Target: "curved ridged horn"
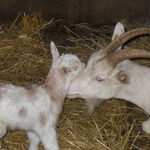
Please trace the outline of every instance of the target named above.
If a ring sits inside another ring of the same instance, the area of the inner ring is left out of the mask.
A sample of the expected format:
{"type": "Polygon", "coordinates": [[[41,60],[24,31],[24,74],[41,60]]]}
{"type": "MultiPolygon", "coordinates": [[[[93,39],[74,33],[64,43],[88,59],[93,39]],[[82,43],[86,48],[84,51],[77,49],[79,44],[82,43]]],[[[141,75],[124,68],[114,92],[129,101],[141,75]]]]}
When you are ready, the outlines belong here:
{"type": "Polygon", "coordinates": [[[114,67],[120,62],[126,60],[126,59],[135,58],[150,58],[150,52],[146,51],[147,50],[133,49],[125,49],[121,51],[118,51],[109,55],[108,55],[105,57],[104,58],[108,63],[114,67]]]}
{"type": "Polygon", "coordinates": [[[146,28],[136,28],[138,29],[134,29],[123,34],[110,43],[102,52],[103,53],[107,55],[115,51],[116,49],[129,40],[137,36],[143,35],[150,34],[150,29],[146,28]]]}

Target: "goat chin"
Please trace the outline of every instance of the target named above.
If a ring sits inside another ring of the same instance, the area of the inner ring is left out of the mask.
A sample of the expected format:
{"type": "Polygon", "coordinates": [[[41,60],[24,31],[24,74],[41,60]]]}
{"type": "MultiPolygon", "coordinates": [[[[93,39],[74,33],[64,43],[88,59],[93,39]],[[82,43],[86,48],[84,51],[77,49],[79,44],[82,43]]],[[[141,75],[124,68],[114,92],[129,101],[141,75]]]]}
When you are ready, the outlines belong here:
{"type": "Polygon", "coordinates": [[[150,134],[150,117],[149,119],[143,122],[142,125],[142,130],[147,133],[150,134]]]}

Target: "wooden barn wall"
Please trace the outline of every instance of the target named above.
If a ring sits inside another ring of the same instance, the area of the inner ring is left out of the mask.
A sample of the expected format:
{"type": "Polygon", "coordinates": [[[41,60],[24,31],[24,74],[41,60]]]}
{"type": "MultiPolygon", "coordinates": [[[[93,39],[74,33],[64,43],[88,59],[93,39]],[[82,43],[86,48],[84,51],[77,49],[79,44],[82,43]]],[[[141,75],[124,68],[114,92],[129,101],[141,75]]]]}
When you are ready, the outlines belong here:
{"type": "Polygon", "coordinates": [[[16,15],[20,12],[27,12],[27,13],[35,11],[41,11],[46,18],[49,19],[53,18],[62,19],[67,23],[77,23],[86,22],[92,24],[113,23],[121,19],[125,19],[129,21],[133,21],[133,20],[141,22],[149,22],[150,20],[150,0],[0,0],[0,22],[4,21],[4,20],[8,21],[14,19],[16,15]]]}

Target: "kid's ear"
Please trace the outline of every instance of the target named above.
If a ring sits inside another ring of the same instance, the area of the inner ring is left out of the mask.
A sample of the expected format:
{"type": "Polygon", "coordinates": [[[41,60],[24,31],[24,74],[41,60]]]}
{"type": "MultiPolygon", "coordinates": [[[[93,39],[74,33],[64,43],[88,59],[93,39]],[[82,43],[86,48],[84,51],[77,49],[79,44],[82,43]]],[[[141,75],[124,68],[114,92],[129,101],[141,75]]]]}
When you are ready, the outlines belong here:
{"type": "Polygon", "coordinates": [[[54,60],[58,59],[60,55],[58,50],[53,41],[51,41],[50,46],[51,53],[52,55],[52,59],[54,60]]]}

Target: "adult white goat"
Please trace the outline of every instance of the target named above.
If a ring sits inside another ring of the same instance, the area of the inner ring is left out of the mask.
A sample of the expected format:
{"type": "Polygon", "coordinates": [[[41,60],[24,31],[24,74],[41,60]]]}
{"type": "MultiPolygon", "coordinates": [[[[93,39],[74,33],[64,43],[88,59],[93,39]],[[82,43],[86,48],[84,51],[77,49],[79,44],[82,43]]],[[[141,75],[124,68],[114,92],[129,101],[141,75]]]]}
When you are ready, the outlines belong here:
{"type": "MultiPolygon", "coordinates": [[[[90,58],[88,62],[87,66],[83,72],[79,73],[75,79],[71,83],[69,87],[68,96],[70,98],[74,98],[79,97],[85,99],[88,105],[89,113],[93,113],[94,107],[104,100],[112,98],[118,98],[126,100],[131,102],[137,105],[142,108],[148,113],[150,114],[150,84],[149,82],[150,78],[150,68],[142,66],[136,64],[131,61],[125,59],[134,58],[150,58],[150,52],[142,50],[134,49],[125,49],[120,51],[114,52],[114,51],[127,41],[134,37],[145,34],[150,34],[150,29],[144,28],[137,28],[126,33],[120,36],[109,44],[106,48],[100,51],[93,54],[90,58]]],[[[150,119],[146,120],[148,121],[143,122],[143,130],[150,134],[150,119]]]]}
{"type": "Polygon", "coordinates": [[[29,87],[23,87],[17,86],[10,84],[1,84],[0,87],[0,139],[6,134],[7,128],[12,129],[17,129],[26,130],[27,134],[30,141],[30,145],[29,150],[38,150],[39,141],[43,143],[45,150],[58,150],[58,146],[55,128],[56,123],[59,115],[62,109],[62,107],[68,88],[70,82],[78,73],[78,72],[82,70],[84,66],[82,62],[78,58],[77,56],[71,54],[67,54],[60,56],[58,51],[53,42],[51,42],[52,64],[50,71],[44,84],[40,85],[33,85],[29,87]]]}

